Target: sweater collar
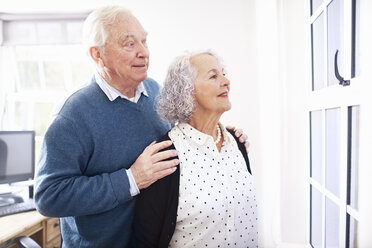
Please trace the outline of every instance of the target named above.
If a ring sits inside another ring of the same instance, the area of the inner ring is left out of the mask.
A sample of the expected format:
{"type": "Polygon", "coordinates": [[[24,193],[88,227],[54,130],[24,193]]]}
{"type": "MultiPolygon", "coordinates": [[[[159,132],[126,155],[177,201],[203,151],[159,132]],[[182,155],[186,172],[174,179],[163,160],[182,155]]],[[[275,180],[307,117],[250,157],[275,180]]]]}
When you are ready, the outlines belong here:
{"type": "Polygon", "coordinates": [[[96,72],[95,74],[95,78],[96,82],[111,102],[112,101],[113,101],[119,97],[122,98],[126,99],[135,103],[137,103],[142,93],[148,98],[148,94],[145,87],[144,86],[143,82],[142,82],[137,86],[135,91],[135,95],[133,98],[129,98],[120,92],[112,86],[102,77],[96,72]]]}

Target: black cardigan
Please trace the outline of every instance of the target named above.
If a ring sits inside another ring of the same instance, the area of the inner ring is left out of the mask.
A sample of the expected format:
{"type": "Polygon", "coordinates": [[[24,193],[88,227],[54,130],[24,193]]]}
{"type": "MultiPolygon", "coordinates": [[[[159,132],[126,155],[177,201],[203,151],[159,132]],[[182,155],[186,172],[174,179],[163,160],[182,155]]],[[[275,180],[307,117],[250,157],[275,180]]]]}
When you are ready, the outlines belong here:
{"type": "MultiPolygon", "coordinates": [[[[180,172],[179,165],[178,164],[176,171],[170,175],[159,180],[146,189],[142,190],[136,199],[135,213],[133,225],[132,247],[140,248],[144,247],[161,248],[167,248],[172,237],[176,226],[178,204],[180,172]]],[[[247,153],[244,144],[239,142],[231,130],[227,130],[233,135],[246,162],[249,173],[251,173],[249,161],[247,153]]],[[[159,141],[171,140],[167,134],[165,134],[159,141]]],[[[175,149],[173,144],[164,150],[175,149]]]]}

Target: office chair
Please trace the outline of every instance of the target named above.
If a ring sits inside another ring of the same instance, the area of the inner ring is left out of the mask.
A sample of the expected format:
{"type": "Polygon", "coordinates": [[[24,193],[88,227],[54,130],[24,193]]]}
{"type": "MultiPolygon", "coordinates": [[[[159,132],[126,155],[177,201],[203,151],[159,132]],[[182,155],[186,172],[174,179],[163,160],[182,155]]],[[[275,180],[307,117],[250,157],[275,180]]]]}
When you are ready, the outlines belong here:
{"type": "Polygon", "coordinates": [[[20,246],[20,247],[25,248],[41,248],[34,240],[29,237],[25,236],[20,236],[22,237],[18,237],[17,239],[20,246]]]}
{"type": "Polygon", "coordinates": [[[29,237],[25,236],[21,236],[7,241],[7,242],[0,244],[0,248],[42,248],[34,240],[29,237]]]}

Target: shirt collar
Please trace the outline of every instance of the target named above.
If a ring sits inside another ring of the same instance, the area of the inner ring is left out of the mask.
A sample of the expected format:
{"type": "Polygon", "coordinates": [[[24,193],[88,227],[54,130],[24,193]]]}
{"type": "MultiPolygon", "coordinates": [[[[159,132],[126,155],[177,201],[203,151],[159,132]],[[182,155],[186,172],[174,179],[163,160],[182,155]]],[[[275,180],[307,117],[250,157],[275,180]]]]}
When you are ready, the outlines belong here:
{"type": "MultiPolygon", "coordinates": [[[[201,132],[187,123],[181,123],[177,125],[181,132],[185,135],[186,139],[196,143],[196,144],[201,145],[214,144],[214,140],[213,137],[202,132],[201,132]]],[[[229,136],[227,131],[224,126],[220,123],[219,124],[219,125],[221,129],[221,134],[224,138],[223,145],[226,143],[227,144],[231,142],[230,136],[229,136]]]]}
{"type": "Polygon", "coordinates": [[[116,98],[120,97],[131,101],[137,103],[142,93],[148,98],[148,94],[145,87],[144,86],[143,82],[142,82],[137,86],[135,91],[135,95],[133,98],[129,98],[123,94],[121,93],[107,82],[97,71],[95,74],[95,79],[97,83],[101,89],[103,91],[110,101],[114,101],[116,98]]]}

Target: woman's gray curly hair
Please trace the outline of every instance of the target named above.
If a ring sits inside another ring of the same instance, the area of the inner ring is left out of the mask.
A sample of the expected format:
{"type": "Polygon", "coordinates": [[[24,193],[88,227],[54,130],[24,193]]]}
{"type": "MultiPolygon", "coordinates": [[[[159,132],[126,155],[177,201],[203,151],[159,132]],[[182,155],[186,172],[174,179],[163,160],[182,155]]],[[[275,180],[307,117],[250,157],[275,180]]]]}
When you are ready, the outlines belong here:
{"type": "Polygon", "coordinates": [[[160,91],[158,98],[157,112],[161,118],[173,124],[180,123],[187,123],[190,119],[195,109],[194,94],[194,81],[198,72],[191,64],[190,59],[197,55],[204,54],[208,54],[213,56],[220,60],[215,54],[209,50],[206,51],[190,53],[188,52],[184,55],[176,57],[170,65],[166,77],[163,87],[160,91]]]}

